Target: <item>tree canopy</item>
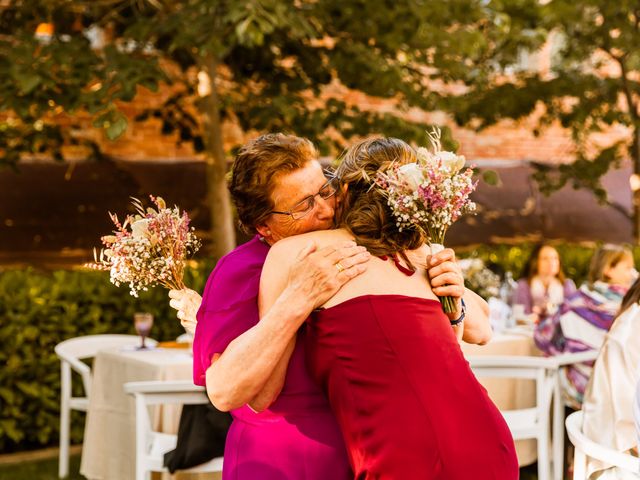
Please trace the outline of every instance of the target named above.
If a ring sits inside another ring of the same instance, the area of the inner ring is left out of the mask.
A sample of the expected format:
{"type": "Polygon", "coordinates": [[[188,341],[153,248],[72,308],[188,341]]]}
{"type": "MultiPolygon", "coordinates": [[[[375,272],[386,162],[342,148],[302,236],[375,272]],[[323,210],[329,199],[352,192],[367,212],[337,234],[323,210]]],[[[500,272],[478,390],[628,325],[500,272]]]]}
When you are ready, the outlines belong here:
{"type": "MultiPolygon", "coordinates": [[[[459,123],[472,125],[480,129],[506,118],[518,119],[537,114],[540,130],[555,122],[570,130],[576,147],[575,161],[553,168],[541,165],[536,175],[544,192],[552,192],[568,184],[576,188],[590,188],[605,202],[607,194],[600,184],[600,179],[611,167],[618,166],[623,158],[632,158],[635,175],[640,174],[640,47],[637,40],[640,36],[640,4],[629,0],[613,2],[606,0],[551,0],[547,2],[533,2],[526,8],[513,9],[509,13],[510,21],[530,25],[535,33],[528,52],[533,52],[547,42],[548,68],[524,68],[478,82],[473,79],[467,80],[468,92],[456,99],[452,111],[459,123]],[[619,135],[603,136],[598,134],[614,132],[616,128],[619,135]]],[[[640,238],[638,207],[638,185],[634,190],[635,222],[635,239],[640,238]]],[[[490,55],[495,60],[500,60],[502,54],[497,50],[490,55]]],[[[526,2],[513,2],[522,6],[526,2]]]]}
{"type": "MultiPolygon", "coordinates": [[[[573,130],[577,141],[602,124],[636,122],[616,104],[618,83],[584,67],[599,47],[594,39],[606,36],[604,23],[611,16],[621,34],[613,40],[615,56],[623,42],[631,48],[633,8],[627,0],[607,8],[608,1],[464,0],[194,0],[5,0],[0,6],[0,162],[14,165],[26,155],[45,154],[61,159],[64,145],[85,144],[94,157],[100,155],[99,147],[74,122],[75,114],[86,115],[112,139],[125,132],[129,119],[121,112],[122,103],[134,100],[141,86],[156,91],[161,83],[170,84],[172,93],[164,103],[142,114],[137,121],[152,115],[162,120],[162,132],[178,132],[180,141],[189,142],[207,158],[213,256],[220,256],[234,246],[232,216],[225,185],[228,152],[223,150],[221,122],[229,117],[247,131],[287,131],[313,139],[323,153],[338,153],[349,139],[359,135],[384,134],[424,144],[427,125],[412,120],[411,109],[450,111],[459,123],[480,128],[503,119],[530,115],[541,102],[546,108],[542,123],[558,118],[573,130]],[[567,40],[557,55],[562,60],[549,78],[530,71],[512,72],[523,50],[533,51],[542,46],[551,31],[564,32],[567,40]],[[373,98],[391,100],[392,107],[381,110],[368,109],[332,92],[348,89],[373,98]],[[43,24],[54,32],[35,35],[43,24]]],[[[589,168],[605,168],[620,156],[617,146],[592,159],[580,155],[576,167],[589,160],[589,168]]],[[[622,56],[629,71],[634,71],[638,59],[622,56]]],[[[593,186],[591,174],[571,177],[593,186]]],[[[630,75],[626,84],[633,98],[637,89],[630,75]]],[[[453,144],[447,130],[444,141],[453,144]]]]}
{"type": "Polygon", "coordinates": [[[224,184],[226,157],[222,145],[221,120],[233,116],[245,130],[290,131],[313,139],[325,153],[354,135],[377,133],[422,140],[426,126],[407,121],[404,113],[411,107],[435,109],[441,96],[432,90],[424,68],[456,77],[462,59],[474,55],[485,38],[479,30],[458,28],[459,18],[482,24],[484,17],[482,1],[453,2],[333,0],[311,1],[269,0],[187,0],[173,3],[167,0],[7,0],[0,9],[0,72],[0,110],[5,116],[0,125],[0,162],[15,164],[26,154],[49,154],[61,159],[64,144],[87,144],[95,154],[100,154],[96,144],[81,135],[72,118],[77,111],[90,114],[95,126],[103,128],[109,138],[116,138],[127,129],[127,119],[120,110],[119,103],[134,100],[140,85],[155,91],[161,81],[175,85],[175,93],[161,106],[150,113],[163,119],[163,132],[178,130],[183,141],[192,141],[196,150],[206,152],[208,171],[214,256],[220,256],[234,246],[232,216],[224,184]],[[338,98],[321,95],[332,82],[371,96],[395,99],[395,109],[390,112],[367,111],[338,98]],[[105,45],[91,45],[91,31],[105,34],[105,45]],[[33,35],[44,24],[45,34],[33,35]],[[68,121],[59,121],[64,113],[68,121]]]}

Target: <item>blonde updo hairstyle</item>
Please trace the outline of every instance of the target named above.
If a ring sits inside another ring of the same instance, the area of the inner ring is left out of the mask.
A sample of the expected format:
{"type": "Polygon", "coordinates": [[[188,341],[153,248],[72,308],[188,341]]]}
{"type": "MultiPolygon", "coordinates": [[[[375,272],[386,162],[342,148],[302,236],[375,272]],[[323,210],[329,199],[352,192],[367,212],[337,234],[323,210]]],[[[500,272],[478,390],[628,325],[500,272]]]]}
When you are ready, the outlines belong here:
{"type": "Polygon", "coordinates": [[[336,216],[336,224],[351,233],[359,245],[365,246],[372,255],[378,256],[399,254],[411,269],[413,266],[403,251],[416,249],[425,243],[427,237],[418,229],[404,229],[400,231],[396,224],[396,220],[387,202],[387,198],[374,181],[378,172],[386,171],[394,162],[400,165],[417,162],[415,150],[404,141],[394,138],[383,138],[377,137],[364,140],[348,148],[341,158],[335,173],[340,182],[342,192],[347,187],[341,199],[336,216]]]}

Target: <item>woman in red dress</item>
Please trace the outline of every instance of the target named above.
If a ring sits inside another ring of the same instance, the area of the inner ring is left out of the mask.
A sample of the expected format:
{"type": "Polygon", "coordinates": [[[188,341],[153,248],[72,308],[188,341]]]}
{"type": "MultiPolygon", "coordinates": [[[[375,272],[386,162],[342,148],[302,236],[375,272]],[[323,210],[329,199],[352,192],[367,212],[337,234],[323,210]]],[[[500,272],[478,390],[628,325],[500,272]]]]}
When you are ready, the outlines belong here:
{"type": "Polygon", "coordinates": [[[286,284],[290,264],[296,253],[311,241],[320,246],[332,244],[341,239],[353,239],[378,257],[370,261],[366,272],[347,284],[308,320],[306,336],[308,366],[313,377],[326,393],[343,434],[355,477],[365,479],[509,480],[518,478],[518,465],[512,438],[504,419],[474,376],[459,347],[458,337],[465,339],[456,311],[450,319],[444,314],[425,273],[424,236],[418,231],[398,230],[383,193],[370,184],[377,172],[388,168],[391,162],[410,163],[416,160],[414,150],[404,142],[394,139],[375,139],[362,142],[349,149],[336,173],[343,186],[341,229],[301,235],[278,242],[270,251],[262,275],[260,290],[261,308],[268,308],[286,284]]]}

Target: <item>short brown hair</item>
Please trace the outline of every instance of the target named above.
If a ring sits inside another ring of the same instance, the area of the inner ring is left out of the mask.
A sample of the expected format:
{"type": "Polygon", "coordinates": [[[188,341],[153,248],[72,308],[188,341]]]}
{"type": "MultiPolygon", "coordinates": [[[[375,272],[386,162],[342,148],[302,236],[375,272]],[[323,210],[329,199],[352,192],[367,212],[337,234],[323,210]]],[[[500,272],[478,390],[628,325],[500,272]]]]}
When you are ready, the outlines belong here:
{"type": "Polygon", "coordinates": [[[274,207],[271,197],[277,179],[282,175],[304,167],[307,163],[318,158],[318,153],[312,142],[305,138],[279,133],[273,133],[260,136],[244,145],[237,154],[233,164],[229,188],[233,202],[234,202],[242,229],[247,233],[255,233],[257,225],[265,221],[274,207]]]}
{"type": "Polygon", "coordinates": [[[425,234],[418,229],[407,229],[399,230],[384,193],[374,183],[377,173],[390,167],[392,163],[405,164],[417,161],[415,150],[403,141],[395,138],[382,138],[378,137],[364,140],[348,148],[343,155],[335,174],[342,185],[349,185],[336,219],[338,225],[346,229],[354,236],[357,243],[366,247],[372,255],[380,256],[398,253],[411,266],[403,251],[419,248],[426,240],[425,234]]]}

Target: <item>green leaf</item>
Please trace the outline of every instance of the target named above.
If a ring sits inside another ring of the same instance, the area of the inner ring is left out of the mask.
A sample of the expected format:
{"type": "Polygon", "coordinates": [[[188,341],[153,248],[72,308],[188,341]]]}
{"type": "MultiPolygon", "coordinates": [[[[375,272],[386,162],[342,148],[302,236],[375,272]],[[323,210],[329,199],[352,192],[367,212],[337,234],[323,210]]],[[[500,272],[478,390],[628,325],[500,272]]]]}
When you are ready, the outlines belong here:
{"type": "Polygon", "coordinates": [[[22,334],[24,338],[26,341],[30,341],[34,340],[38,337],[39,331],[37,327],[32,325],[29,325],[22,330],[22,334]]]}
{"type": "Polygon", "coordinates": [[[24,434],[21,430],[17,428],[17,422],[13,419],[2,419],[0,422],[0,436],[6,436],[12,440],[16,443],[20,442],[24,438],[24,434]]]}
{"type": "Polygon", "coordinates": [[[11,389],[4,387],[0,387],[0,396],[4,401],[7,404],[13,404],[15,399],[15,394],[11,389]]]}
{"type": "Polygon", "coordinates": [[[39,86],[42,80],[40,76],[33,74],[26,74],[24,75],[20,75],[17,79],[21,94],[26,95],[32,92],[35,88],[39,86]]]}
{"type": "Polygon", "coordinates": [[[123,114],[118,114],[115,119],[111,121],[106,129],[106,135],[110,140],[114,140],[118,138],[126,131],[128,124],[127,118],[123,114]]]}
{"type": "Polygon", "coordinates": [[[482,178],[484,182],[488,185],[493,186],[498,186],[502,184],[500,177],[497,171],[493,170],[483,170],[482,173],[482,178]]]}
{"type": "Polygon", "coordinates": [[[39,397],[39,387],[34,383],[29,383],[21,381],[16,382],[16,386],[21,392],[29,397],[39,397]]]}

